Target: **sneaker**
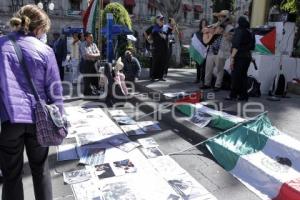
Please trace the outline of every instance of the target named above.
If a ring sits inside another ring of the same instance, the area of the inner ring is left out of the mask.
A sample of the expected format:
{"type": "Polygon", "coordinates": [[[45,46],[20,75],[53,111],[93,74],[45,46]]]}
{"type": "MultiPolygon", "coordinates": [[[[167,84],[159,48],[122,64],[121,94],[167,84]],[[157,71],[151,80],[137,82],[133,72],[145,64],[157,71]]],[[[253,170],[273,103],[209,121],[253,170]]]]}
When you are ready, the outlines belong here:
{"type": "Polygon", "coordinates": [[[162,78],[160,79],[158,80],[160,81],[166,81],[166,79],[162,78]]]}

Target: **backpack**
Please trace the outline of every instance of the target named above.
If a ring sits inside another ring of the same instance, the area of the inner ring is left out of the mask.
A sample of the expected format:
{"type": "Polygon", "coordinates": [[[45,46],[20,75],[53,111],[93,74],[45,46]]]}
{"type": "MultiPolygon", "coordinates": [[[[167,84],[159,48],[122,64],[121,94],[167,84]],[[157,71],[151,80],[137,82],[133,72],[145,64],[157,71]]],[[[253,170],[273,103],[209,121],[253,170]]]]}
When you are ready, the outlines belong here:
{"type": "Polygon", "coordinates": [[[257,81],[254,77],[250,76],[248,76],[248,91],[247,89],[249,97],[260,97],[261,95],[260,87],[261,83],[257,81]]]}
{"type": "Polygon", "coordinates": [[[282,73],[280,73],[276,75],[274,79],[273,83],[269,92],[269,96],[280,96],[285,97],[287,92],[287,81],[285,75],[282,73]]]}

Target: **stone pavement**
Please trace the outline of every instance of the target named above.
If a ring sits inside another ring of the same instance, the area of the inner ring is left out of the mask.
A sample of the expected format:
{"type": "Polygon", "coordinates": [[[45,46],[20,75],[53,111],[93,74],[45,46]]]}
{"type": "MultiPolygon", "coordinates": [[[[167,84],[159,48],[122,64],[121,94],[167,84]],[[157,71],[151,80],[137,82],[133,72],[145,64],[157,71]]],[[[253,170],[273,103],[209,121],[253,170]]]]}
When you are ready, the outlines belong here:
{"type": "MultiPolygon", "coordinates": [[[[219,199],[226,200],[254,200],[259,199],[256,195],[251,192],[236,179],[222,168],[220,167],[203,147],[199,147],[190,151],[172,157],[198,181],[208,190],[219,199]]],[[[178,151],[190,147],[194,144],[204,139],[215,135],[216,131],[209,128],[200,129],[188,127],[183,123],[176,123],[172,122],[168,119],[164,119],[164,114],[160,124],[163,130],[158,134],[152,135],[160,145],[161,150],[166,154],[178,151]]],[[[269,112],[269,116],[274,124],[281,130],[300,140],[300,136],[297,130],[300,130],[300,124],[298,120],[300,117],[300,97],[292,95],[290,99],[283,99],[279,102],[271,102],[266,100],[266,96],[259,98],[251,99],[251,102],[261,102],[269,112]]],[[[162,93],[167,92],[192,91],[198,90],[198,85],[192,83],[196,74],[195,70],[189,69],[171,69],[168,78],[168,82],[151,82],[147,80],[143,80],[147,75],[143,73],[143,77],[137,84],[137,89],[139,93],[148,92],[158,92],[162,93]]],[[[70,187],[63,184],[63,179],[60,172],[68,170],[77,167],[77,162],[56,162],[56,148],[50,148],[49,160],[52,178],[54,198],[56,200],[64,199],[68,200],[74,198],[70,187]]],[[[25,155],[24,174],[23,182],[24,186],[25,200],[33,200],[34,198],[30,171],[26,157],[25,155]]],[[[237,107],[236,103],[230,102],[226,102],[222,100],[226,95],[227,91],[221,91],[215,95],[215,101],[223,102],[225,111],[233,113],[237,113],[237,107]]],[[[136,105],[136,100],[131,100],[120,109],[130,114],[136,105]]],[[[91,104],[96,103],[82,100],[66,103],[66,106],[74,105],[91,104]]],[[[142,120],[152,120],[150,116],[142,120]]]]}

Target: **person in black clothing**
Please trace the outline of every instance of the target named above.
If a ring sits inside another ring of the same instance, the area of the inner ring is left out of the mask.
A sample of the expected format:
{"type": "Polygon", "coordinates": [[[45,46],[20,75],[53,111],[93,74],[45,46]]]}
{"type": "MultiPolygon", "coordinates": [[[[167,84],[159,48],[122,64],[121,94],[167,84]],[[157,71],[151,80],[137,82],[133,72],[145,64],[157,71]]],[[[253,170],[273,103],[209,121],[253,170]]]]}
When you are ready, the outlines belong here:
{"type": "Polygon", "coordinates": [[[146,51],[149,56],[150,60],[149,61],[150,65],[149,72],[149,76],[151,79],[152,75],[152,61],[153,63],[152,54],[152,46],[153,42],[151,34],[154,26],[155,26],[155,22],[154,24],[147,28],[145,32],[144,31],[145,45],[146,51]]]}
{"type": "Polygon", "coordinates": [[[155,79],[159,79],[161,81],[166,81],[163,77],[165,69],[166,64],[167,66],[168,58],[168,35],[171,34],[172,30],[170,28],[166,28],[166,30],[164,30],[164,17],[162,16],[157,16],[156,19],[156,25],[154,25],[152,31],[151,36],[153,40],[153,45],[152,54],[153,58],[152,67],[151,81],[155,81],[155,79]]]}
{"type": "Polygon", "coordinates": [[[232,77],[232,86],[230,94],[226,99],[229,100],[235,100],[237,99],[241,101],[248,101],[247,84],[247,74],[252,58],[251,54],[251,50],[253,50],[255,46],[255,40],[252,34],[249,29],[250,25],[247,19],[243,16],[238,19],[238,27],[235,31],[233,38],[232,45],[231,61],[232,77]]]}
{"type": "Polygon", "coordinates": [[[164,76],[167,77],[169,67],[173,52],[173,46],[175,43],[175,37],[174,32],[178,32],[177,26],[175,20],[173,18],[169,18],[168,24],[164,26],[164,29],[167,31],[169,31],[167,35],[168,47],[168,57],[167,64],[166,64],[164,72],[164,76]]]}
{"type": "Polygon", "coordinates": [[[54,39],[53,48],[59,69],[61,81],[65,80],[64,79],[64,67],[62,65],[63,62],[66,58],[68,52],[67,51],[67,43],[65,39],[61,37],[60,33],[56,32],[53,35],[54,39]]]}
{"type": "MultiPolygon", "coordinates": [[[[196,64],[197,74],[196,79],[194,83],[200,83],[200,81],[204,82],[205,74],[205,70],[206,62],[204,61],[200,66],[197,62],[196,64]]],[[[208,26],[208,21],[206,19],[202,19],[199,24],[199,30],[195,33],[193,34],[196,34],[197,38],[206,46],[206,45],[203,41],[203,29],[208,26]]]]}

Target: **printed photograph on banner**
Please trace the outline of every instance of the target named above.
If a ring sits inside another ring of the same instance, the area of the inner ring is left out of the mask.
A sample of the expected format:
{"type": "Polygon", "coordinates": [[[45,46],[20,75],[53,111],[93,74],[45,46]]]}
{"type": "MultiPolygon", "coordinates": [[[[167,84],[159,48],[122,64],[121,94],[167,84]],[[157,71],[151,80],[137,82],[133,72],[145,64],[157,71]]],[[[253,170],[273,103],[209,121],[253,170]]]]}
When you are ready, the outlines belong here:
{"type": "Polygon", "coordinates": [[[113,162],[113,169],[116,175],[119,176],[124,175],[129,173],[133,173],[137,172],[137,168],[135,166],[132,162],[131,160],[127,159],[125,160],[113,162]]]}
{"type": "Polygon", "coordinates": [[[130,117],[128,116],[123,116],[121,117],[113,117],[114,121],[115,121],[120,125],[135,125],[138,123],[130,117]]]}
{"type": "Polygon", "coordinates": [[[121,149],[122,151],[129,152],[136,148],[140,146],[141,145],[135,142],[133,142],[123,134],[123,136],[121,135],[112,139],[109,140],[108,143],[117,148],[121,149]]]}
{"type": "Polygon", "coordinates": [[[199,127],[202,128],[206,127],[211,121],[212,120],[212,116],[206,113],[198,111],[196,111],[190,121],[199,127]]]}
{"type": "Polygon", "coordinates": [[[85,146],[83,146],[78,148],[80,159],[79,163],[80,162],[82,164],[90,165],[92,166],[99,165],[104,163],[105,152],[106,150],[105,148],[93,147],[85,146]]]}
{"type": "Polygon", "coordinates": [[[92,175],[90,171],[85,169],[81,169],[83,170],[78,170],[67,172],[63,172],[64,183],[65,182],[67,184],[74,184],[90,180],[92,177],[92,175]]]}
{"type": "Polygon", "coordinates": [[[74,160],[78,160],[79,158],[77,152],[77,147],[76,143],[74,144],[67,144],[59,145],[57,148],[57,160],[59,161],[74,160]]]}
{"type": "Polygon", "coordinates": [[[150,138],[144,138],[136,140],[145,148],[156,147],[160,146],[158,144],[153,138],[149,137],[150,138]]]}
{"type": "Polygon", "coordinates": [[[71,186],[76,200],[105,200],[101,194],[101,191],[99,190],[98,183],[96,180],[92,179],[85,182],[74,184],[71,186]]]}
{"type": "Polygon", "coordinates": [[[160,131],[162,130],[160,126],[159,127],[159,122],[155,121],[140,121],[142,122],[137,122],[137,124],[143,131],[148,132],[160,131]]]}
{"type": "Polygon", "coordinates": [[[122,110],[110,110],[108,111],[110,116],[113,117],[124,117],[128,115],[122,110]]]}
{"type": "Polygon", "coordinates": [[[135,125],[124,125],[120,127],[122,128],[121,129],[127,134],[125,135],[131,136],[142,135],[146,134],[139,126],[135,125]]]}
{"type": "Polygon", "coordinates": [[[151,147],[149,148],[141,148],[142,153],[147,157],[145,158],[151,159],[149,158],[154,158],[165,155],[160,151],[161,150],[157,147],[151,147]]]}
{"type": "Polygon", "coordinates": [[[99,165],[95,165],[95,172],[99,179],[110,178],[110,177],[114,177],[115,175],[109,163],[104,163],[106,164],[99,165]]]}

